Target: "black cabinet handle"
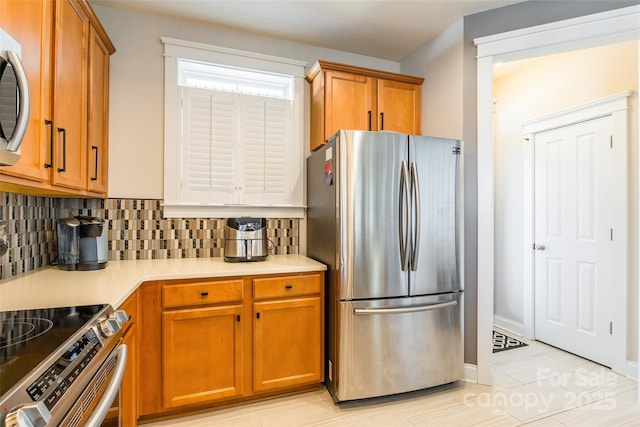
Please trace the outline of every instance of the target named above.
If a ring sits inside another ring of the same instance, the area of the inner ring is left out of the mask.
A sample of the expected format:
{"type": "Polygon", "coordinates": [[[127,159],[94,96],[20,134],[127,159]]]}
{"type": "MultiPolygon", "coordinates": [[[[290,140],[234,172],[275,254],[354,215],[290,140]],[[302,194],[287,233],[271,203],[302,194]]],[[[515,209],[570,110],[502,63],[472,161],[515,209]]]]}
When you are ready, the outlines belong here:
{"type": "Polygon", "coordinates": [[[51,168],[53,167],[54,157],[54,130],[53,121],[45,119],[45,125],[50,127],[49,129],[50,159],[50,163],[45,163],[44,166],[46,168],[51,168]]]}
{"type": "Polygon", "coordinates": [[[289,284],[288,284],[284,287],[287,289],[292,289],[293,287],[293,285],[289,284]]]}
{"type": "Polygon", "coordinates": [[[95,174],[91,178],[92,181],[96,181],[98,177],[98,147],[92,145],[90,149],[95,150],[95,174]]]}
{"type": "Polygon", "coordinates": [[[62,128],[57,128],[57,132],[62,133],[63,147],[63,154],[62,167],[57,169],[58,172],[65,172],[66,170],[66,129],[62,128]]]}
{"type": "Polygon", "coordinates": [[[260,312],[257,312],[256,314],[256,318],[259,319],[260,319],[260,312]]]}
{"type": "Polygon", "coordinates": [[[382,112],[380,113],[381,119],[381,129],[379,130],[384,130],[384,112],[382,112]]]}
{"type": "Polygon", "coordinates": [[[240,322],[240,315],[237,315],[236,318],[237,322],[240,322]]]}
{"type": "Polygon", "coordinates": [[[208,291],[202,291],[201,294],[202,297],[204,297],[208,296],[208,291]]]}
{"type": "Polygon", "coordinates": [[[370,110],[368,110],[368,130],[371,131],[372,129],[372,111],[370,110]]]}

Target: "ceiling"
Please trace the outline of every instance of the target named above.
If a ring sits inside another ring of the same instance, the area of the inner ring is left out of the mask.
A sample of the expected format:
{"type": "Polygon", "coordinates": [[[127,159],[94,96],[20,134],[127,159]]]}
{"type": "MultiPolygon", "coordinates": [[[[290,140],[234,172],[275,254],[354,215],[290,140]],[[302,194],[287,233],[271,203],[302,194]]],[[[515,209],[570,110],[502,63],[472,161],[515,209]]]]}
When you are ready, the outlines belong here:
{"type": "Polygon", "coordinates": [[[126,9],[223,26],[229,28],[277,38],[384,59],[398,62],[435,37],[461,17],[515,3],[523,0],[90,0],[95,5],[126,9]]]}

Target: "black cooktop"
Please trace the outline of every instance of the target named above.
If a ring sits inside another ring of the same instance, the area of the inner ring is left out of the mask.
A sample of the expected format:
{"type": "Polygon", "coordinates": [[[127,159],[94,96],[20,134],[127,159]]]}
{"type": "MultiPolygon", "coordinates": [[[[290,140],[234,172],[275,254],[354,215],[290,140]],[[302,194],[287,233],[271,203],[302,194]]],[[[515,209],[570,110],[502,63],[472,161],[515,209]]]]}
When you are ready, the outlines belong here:
{"type": "Polygon", "coordinates": [[[66,340],[83,327],[93,316],[108,305],[93,305],[0,312],[0,397],[24,377],[59,347],[64,344],[66,340]]]}

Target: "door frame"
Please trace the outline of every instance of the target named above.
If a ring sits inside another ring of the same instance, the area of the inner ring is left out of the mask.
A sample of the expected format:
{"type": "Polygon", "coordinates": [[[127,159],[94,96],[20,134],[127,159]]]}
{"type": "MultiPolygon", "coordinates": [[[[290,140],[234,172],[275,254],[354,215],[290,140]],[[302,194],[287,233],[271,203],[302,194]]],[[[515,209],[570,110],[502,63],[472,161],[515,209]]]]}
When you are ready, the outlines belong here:
{"type": "Polygon", "coordinates": [[[629,125],[628,121],[629,99],[632,92],[628,90],[522,123],[522,131],[525,148],[523,174],[523,225],[523,293],[524,297],[523,320],[524,338],[535,339],[535,309],[534,252],[531,245],[534,241],[535,218],[534,213],[534,152],[535,134],[608,116],[612,118],[612,133],[615,149],[613,153],[614,171],[613,184],[621,197],[615,197],[613,210],[615,215],[613,221],[615,233],[613,283],[624,283],[623,289],[616,289],[615,299],[625,302],[615,314],[614,323],[619,334],[615,334],[615,361],[611,367],[616,372],[624,374],[626,370],[627,338],[627,319],[628,257],[627,253],[628,243],[627,235],[628,223],[628,182],[627,159],[629,125]]]}
{"type": "Polygon", "coordinates": [[[595,46],[640,39],[640,6],[633,6],[604,12],[474,39],[477,51],[477,246],[477,383],[490,385],[492,383],[491,364],[492,359],[491,334],[493,325],[494,271],[494,181],[492,88],[493,64],[595,46]]]}

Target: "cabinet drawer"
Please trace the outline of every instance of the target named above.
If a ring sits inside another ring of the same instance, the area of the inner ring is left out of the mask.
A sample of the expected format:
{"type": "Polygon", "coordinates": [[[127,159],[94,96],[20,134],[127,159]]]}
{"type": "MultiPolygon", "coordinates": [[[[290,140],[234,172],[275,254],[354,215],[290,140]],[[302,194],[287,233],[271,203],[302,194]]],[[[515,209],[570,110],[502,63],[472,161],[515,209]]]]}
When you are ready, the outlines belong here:
{"type": "Polygon", "coordinates": [[[260,279],[253,279],[253,285],[254,299],[261,299],[283,297],[295,296],[321,293],[322,285],[322,274],[313,274],[311,275],[276,277],[260,279]]]}
{"type": "Polygon", "coordinates": [[[191,306],[233,301],[240,301],[243,297],[243,279],[236,280],[216,281],[211,281],[198,283],[178,284],[174,284],[164,285],[162,289],[163,307],[165,308],[191,306]]]}

